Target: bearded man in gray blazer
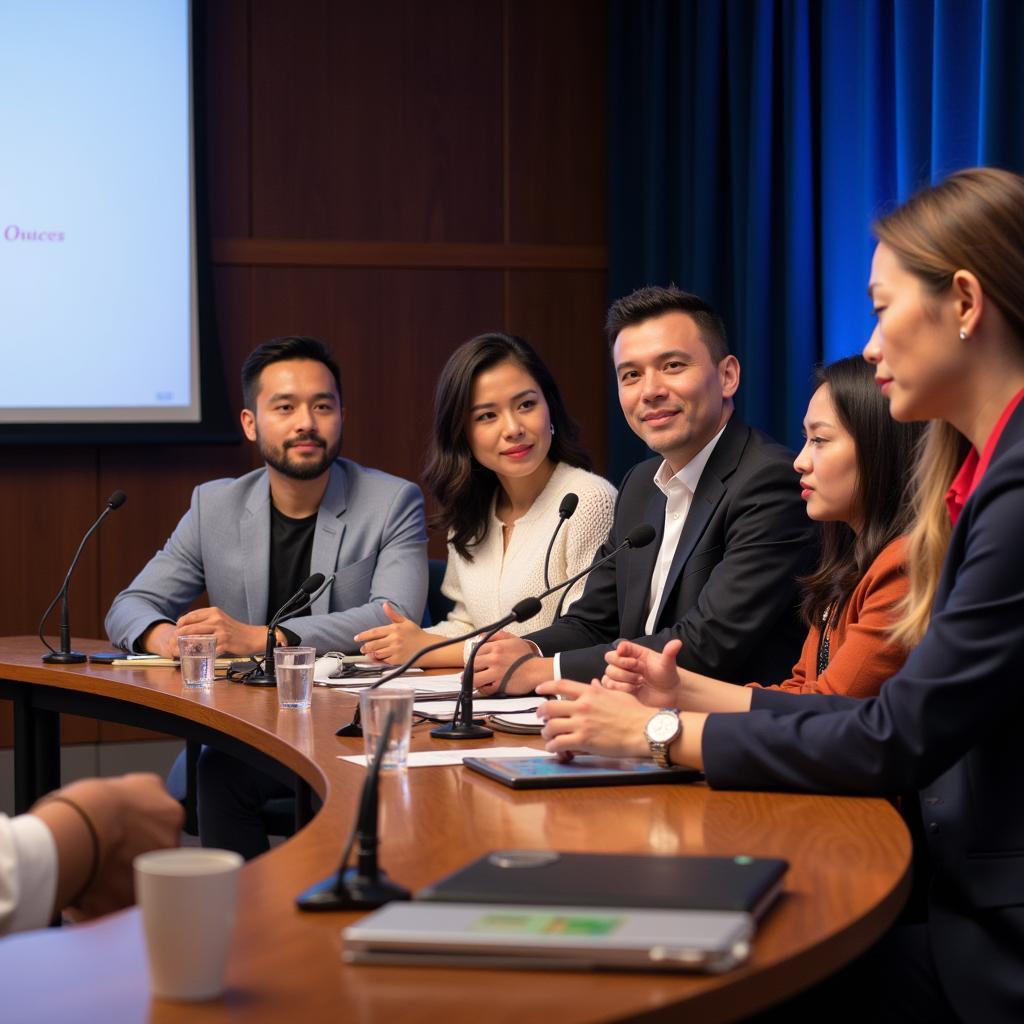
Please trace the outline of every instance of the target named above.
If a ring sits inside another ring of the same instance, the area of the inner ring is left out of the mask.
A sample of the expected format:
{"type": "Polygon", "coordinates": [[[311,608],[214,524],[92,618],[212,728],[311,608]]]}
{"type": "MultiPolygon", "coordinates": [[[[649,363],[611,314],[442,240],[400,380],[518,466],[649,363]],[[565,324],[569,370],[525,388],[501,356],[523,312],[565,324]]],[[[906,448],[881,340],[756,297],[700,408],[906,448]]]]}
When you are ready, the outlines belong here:
{"type": "MultiPolygon", "coordinates": [[[[176,657],[178,636],[209,633],[217,638],[217,653],[245,655],[266,650],[268,622],[312,573],[335,574],[334,582],[307,610],[284,619],[276,628],[277,643],[353,652],[353,635],[389,621],[382,607],[385,601],[415,622],[422,617],[428,585],[423,495],[414,484],[339,457],[344,421],[339,369],[324,344],[310,337],[281,337],[252,351],[241,372],[245,402],[240,421],[246,437],[257,445],[266,467],[234,480],[216,480],[196,487],[189,509],[166,544],[113,603],[104,623],[111,641],[124,649],[176,657]],[[205,589],[210,605],[190,611],[185,610],[205,589]]],[[[286,784],[212,747],[205,747],[200,757],[197,772],[199,833],[204,845],[236,850],[249,858],[269,848],[260,810],[267,800],[291,793],[286,784]]],[[[175,795],[183,796],[183,762],[180,758],[168,786],[175,795]]]]}
{"type": "Polygon", "coordinates": [[[124,649],[176,657],[178,635],[214,634],[218,652],[244,655],[265,650],[268,621],[311,573],[336,574],[333,584],[301,615],[283,620],[277,631],[278,642],[353,652],[352,635],[389,621],[382,607],[385,600],[415,622],[422,617],[427,587],[426,540],[422,494],[412,483],[340,458],[343,412],[339,371],[324,344],[311,338],[287,337],[264,343],[249,356],[241,373],[245,403],[241,418],[246,438],[256,443],[267,466],[240,478],[211,481],[195,488],[190,507],[168,541],[110,607],[105,624],[110,641],[124,649]],[[210,607],[185,611],[205,589],[210,607]]]}

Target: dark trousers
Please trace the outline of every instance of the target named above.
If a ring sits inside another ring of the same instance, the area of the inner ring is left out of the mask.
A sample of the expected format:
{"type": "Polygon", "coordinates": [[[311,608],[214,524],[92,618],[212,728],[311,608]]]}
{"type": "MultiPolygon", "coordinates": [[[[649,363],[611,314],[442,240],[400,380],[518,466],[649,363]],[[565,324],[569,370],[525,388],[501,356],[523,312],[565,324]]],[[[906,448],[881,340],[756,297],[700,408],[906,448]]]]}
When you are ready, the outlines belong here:
{"type": "Polygon", "coordinates": [[[249,860],[269,850],[269,841],[263,816],[264,805],[271,799],[293,795],[293,789],[270,775],[212,747],[205,746],[200,755],[197,767],[197,813],[200,839],[203,846],[236,851],[249,860]]]}
{"type": "Polygon", "coordinates": [[[792,1024],[796,1021],[817,1019],[835,1024],[864,1024],[869,1021],[881,1024],[955,1024],[959,1019],[950,1006],[942,990],[930,948],[927,927],[921,923],[896,925],[872,948],[839,972],[782,1004],[749,1019],[749,1024],[792,1024]]]}

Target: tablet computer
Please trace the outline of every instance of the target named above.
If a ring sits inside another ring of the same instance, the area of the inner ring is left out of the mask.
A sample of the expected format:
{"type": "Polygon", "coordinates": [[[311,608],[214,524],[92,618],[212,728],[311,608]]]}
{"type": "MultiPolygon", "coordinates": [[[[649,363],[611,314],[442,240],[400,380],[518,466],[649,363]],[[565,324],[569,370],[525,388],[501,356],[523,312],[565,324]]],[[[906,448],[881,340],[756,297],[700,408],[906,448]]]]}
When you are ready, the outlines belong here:
{"type": "Polygon", "coordinates": [[[493,759],[482,757],[469,757],[462,762],[469,768],[514,789],[556,788],[578,786],[610,786],[694,781],[703,777],[700,772],[678,767],[662,769],[649,760],[618,759],[589,755],[577,755],[572,761],[563,762],[551,757],[533,757],[493,759]]]}

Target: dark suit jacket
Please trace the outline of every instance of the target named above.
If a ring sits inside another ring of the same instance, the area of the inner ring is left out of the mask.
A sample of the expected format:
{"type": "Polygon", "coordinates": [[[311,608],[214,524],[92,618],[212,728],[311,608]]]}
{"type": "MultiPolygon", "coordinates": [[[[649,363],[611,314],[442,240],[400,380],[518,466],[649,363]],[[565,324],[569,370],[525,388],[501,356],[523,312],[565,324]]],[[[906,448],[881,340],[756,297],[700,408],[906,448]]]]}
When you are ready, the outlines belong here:
{"type": "Polygon", "coordinates": [[[807,518],[792,465],[792,453],[746,425],[733,414],[701,475],[673,560],[652,637],[644,635],[650,584],[663,533],[666,498],[652,481],[662,460],[658,457],[632,467],[622,482],[611,533],[598,555],[610,553],[635,526],[646,521],[656,529],[656,539],[642,550],[627,550],[590,575],[583,594],[554,625],[529,635],[546,656],[559,652],[562,677],[584,681],[603,675],[605,653],[619,637],[631,638],[658,650],[674,636],[684,641],[679,664],[712,677],[739,682],[754,680],[778,682],[787,677],[799,654],[806,628],[797,619],[798,585],[795,578],[811,569],[818,553],[816,528],[807,518]]]}
{"type": "Polygon", "coordinates": [[[754,691],[752,714],[709,716],[702,741],[708,781],[716,787],[880,794],[918,791],[928,889],[928,928],[938,975],[949,999],[962,1019],[991,1022],[1024,1020],[1024,650],[1024,558],[1020,534],[1024,518],[1024,404],[1007,424],[987,473],[965,507],[951,537],[928,632],[876,698],[858,702],[839,697],[754,691]]]}

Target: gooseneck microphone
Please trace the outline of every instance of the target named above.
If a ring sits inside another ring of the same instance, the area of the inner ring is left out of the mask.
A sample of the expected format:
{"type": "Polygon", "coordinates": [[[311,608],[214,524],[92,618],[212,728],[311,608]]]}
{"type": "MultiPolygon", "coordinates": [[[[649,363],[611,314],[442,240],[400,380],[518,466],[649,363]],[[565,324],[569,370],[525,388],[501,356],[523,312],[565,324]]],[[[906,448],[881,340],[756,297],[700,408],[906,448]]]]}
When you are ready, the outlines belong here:
{"type": "Polygon", "coordinates": [[[296,902],[300,910],[311,911],[363,910],[376,908],[390,901],[411,899],[410,891],[390,881],[378,865],[377,850],[380,843],[378,831],[379,779],[382,763],[394,722],[395,712],[391,710],[386,717],[362,791],[357,819],[348,839],[337,872],[309,888],[297,897],[296,902]],[[357,863],[355,867],[346,867],[353,847],[357,845],[357,863]]]}
{"type": "Polygon", "coordinates": [[[86,543],[109,513],[121,507],[126,502],[126,495],[122,490],[115,490],[108,499],[102,512],[83,537],[76,552],[60,589],[40,618],[38,633],[40,640],[50,653],[42,657],[42,662],[49,664],[75,664],[84,663],[87,659],[84,653],[71,650],[68,594],[72,575],[86,543]],[[61,601],[60,650],[56,652],[43,636],[45,621],[58,601],[61,601]]]}
{"type": "MultiPolygon", "coordinates": [[[[366,688],[375,689],[400,676],[427,654],[445,647],[464,642],[492,630],[499,629],[513,621],[525,621],[540,611],[540,603],[534,598],[526,598],[515,606],[511,612],[496,623],[487,624],[455,637],[444,638],[418,650],[399,666],[385,673],[381,678],[366,688]]],[[[337,730],[336,735],[348,737],[362,737],[360,709],[357,705],[352,721],[347,725],[337,730]]]]}
{"type": "Polygon", "coordinates": [[[277,686],[274,658],[274,649],[276,645],[275,627],[286,617],[298,613],[310,605],[336,577],[332,574],[327,580],[323,573],[314,573],[304,581],[296,592],[278,610],[268,623],[266,645],[262,670],[257,670],[243,677],[242,681],[247,685],[262,686],[277,686]]]}
{"type": "Polygon", "coordinates": [[[562,616],[564,602],[572,585],[585,575],[611,559],[626,548],[638,549],[646,546],[654,540],[656,533],[654,527],[647,523],[641,523],[631,530],[621,544],[616,547],[610,554],[593,563],[587,570],[561,585],[563,590],[557,606],[555,616],[556,620],[562,616]]]}
{"type": "Polygon", "coordinates": [[[551,555],[555,541],[562,526],[575,513],[579,500],[577,493],[568,492],[563,498],[560,504],[558,512],[559,519],[550,539],[545,556],[544,567],[544,587],[550,587],[549,568],[551,555]]]}
{"type": "Polygon", "coordinates": [[[464,739],[489,738],[494,732],[473,718],[473,680],[476,651],[495,634],[513,621],[522,622],[534,617],[541,609],[541,600],[535,596],[519,601],[506,616],[484,628],[481,642],[474,647],[464,667],[460,690],[452,720],[430,731],[431,736],[442,739],[464,739]]]}
{"type": "MultiPolygon", "coordinates": [[[[650,543],[657,534],[651,524],[640,524],[632,529],[625,539],[612,551],[567,580],[547,589],[535,597],[526,598],[517,603],[509,613],[496,622],[478,628],[456,637],[442,639],[417,651],[400,666],[386,673],[369,688],[376,688],[401,675],[427,653],[486,634],[483,641],[473,649],[464,669],[461,688],[452,722],[433,730],[431,735],[440,738],[453,739],[486,738],[494,733],[480,724],[473,722],[472,713],[473,670],[476,652],[490,636],[514,621],[523,622],[538,614],[541,608],[541,599],[561,589],[568,587],[627,548],[641,548],[650,543]]],[[[350,737],[362,736],[359,708],[357,706],[352,722],[336,731],[336,735],[350,737]]]]}
{"type": "MultiPolygon", "coordinates": [[[[464,669],[461,688],[452,721],[431,731],[432,737],[445,739],[460,739],[483,738],[493,735],[491,730],[473,720],[473,679],[475,658],[478,651],[497,631],[514,619],[514,609],[512,614],[491,627],[487,627],[487,631],[481,642],[472,651],[464,669]]],[[[515,621],[522,621],[540,612],[541,599],[561,589],[564,593],[577,581],[627,548],[641,548],[650,543],[656,535],[654,528],[648,524],[641,524],[633,528],[624,540],[610,553],[595,561],[581,572],[535,597],[524,599],[515,608],[527,605],[531,608],[529,616],[515,617],[515,621]]]]}

